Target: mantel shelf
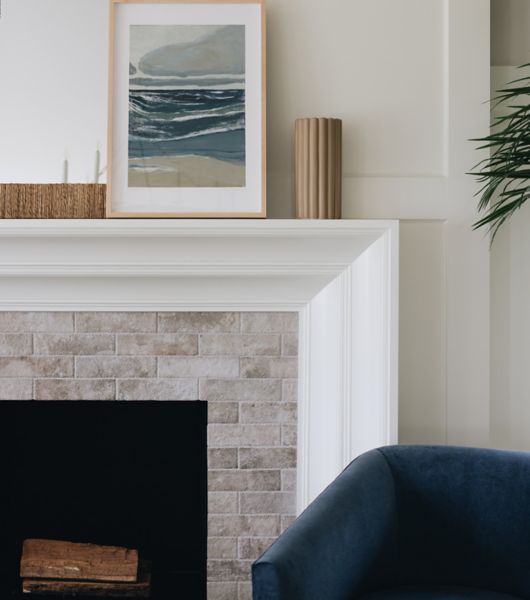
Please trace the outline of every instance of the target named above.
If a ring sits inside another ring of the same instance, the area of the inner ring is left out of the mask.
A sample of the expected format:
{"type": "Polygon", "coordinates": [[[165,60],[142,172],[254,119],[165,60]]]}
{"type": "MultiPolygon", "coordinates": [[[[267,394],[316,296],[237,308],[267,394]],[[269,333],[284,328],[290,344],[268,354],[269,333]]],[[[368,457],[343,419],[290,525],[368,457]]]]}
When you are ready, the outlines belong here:
{"type": "Polygon", "coordinates": [[[340,236],[351,237],[355,234],[378,232],[394,223],[387,220],[306,220],[284,219],[162,219],[84,220],[63,219],[51,220],[15,220],[5,219],[0,221],[0,237],[13,236],[64,236],[68,237],[83,236],[94,237],[119,236],[150,237],[154,235],[180,236],[233,237],[279,237],[340,236]]]}
{"type": "MultiPolygon", "coordinates": [[[[215,220],[172,220],[30,221],[0,220],[0,277],[28,279],[40,277],[109,279],[158,278],[176,280],[193,277],[194,283],[171,293],[165,300],[203,305],[213,298],[219,304],[219,293],[223,296],[223,309],[231,302],[240,309],[243,302],[253,306],[282,298],[288,307],[296,309],[306,304],[317,292],[343,272],[386,231],[396,227],[395,223],[386,221],[215,220]]],[[[128,307],[133,301],[146,302],[145,293],[157,289],[151,288],[128,291],[128,307]]],[[[101,287],[92,283],[86,301],[101,287]]],[[[109,296],[109,288],[116,285],[106,281],[104,295],[109,296]]],[[[41,286],[31,294],[32,301],[37,301],[41,286]]],[[[163,294],[154,294],[161,301],[163,294]]]]}

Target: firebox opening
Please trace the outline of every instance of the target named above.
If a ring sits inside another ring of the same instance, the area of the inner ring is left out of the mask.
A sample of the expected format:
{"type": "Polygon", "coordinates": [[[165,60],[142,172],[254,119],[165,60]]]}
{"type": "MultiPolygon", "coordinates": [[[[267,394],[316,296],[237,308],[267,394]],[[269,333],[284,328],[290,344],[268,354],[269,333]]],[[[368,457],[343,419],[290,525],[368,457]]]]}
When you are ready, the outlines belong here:
{"type": "MultiPolygon", "coordinates": [[[[19,565],[23,539],[38,538],[138,548],[140,558],[152,562],[152,600],[171,600],[177,597],[206,600],[207,480],[207,402],[191,402],[7,401],[0,403],[0,459],[2,478],[0,490],[0,593],[2,598],[22,598],[19,565]]],[[[39,598],[60,598],[47,595],[39,598]]]]}

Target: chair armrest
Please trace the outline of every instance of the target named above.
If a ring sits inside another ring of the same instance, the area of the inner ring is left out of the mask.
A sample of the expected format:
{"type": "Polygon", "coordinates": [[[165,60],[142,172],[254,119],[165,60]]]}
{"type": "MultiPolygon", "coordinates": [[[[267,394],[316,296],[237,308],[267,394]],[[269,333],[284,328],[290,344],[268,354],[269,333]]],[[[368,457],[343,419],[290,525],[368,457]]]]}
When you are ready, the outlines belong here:
{"type": "Polygon", "coordinates": [[[396,548],[396,505],[393,478],[386,460],[378,450],[373,450],[353,461],[342,473],[303,513],[291,526],[252,566],[253,600],[351,600],[362,590],[369,586],[376,573],[378,582],[385,581],[385,573],[389,573],[396,548]]]}

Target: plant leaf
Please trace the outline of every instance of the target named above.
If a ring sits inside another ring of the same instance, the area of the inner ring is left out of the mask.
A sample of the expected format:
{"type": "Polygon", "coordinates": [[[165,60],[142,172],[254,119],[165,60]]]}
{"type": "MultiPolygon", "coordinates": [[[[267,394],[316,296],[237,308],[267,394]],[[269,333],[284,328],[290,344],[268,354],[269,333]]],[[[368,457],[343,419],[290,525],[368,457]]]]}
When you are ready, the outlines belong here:
{"type": "MultiPolygon", "coordinates": [[[[501,107],[508,113],[494,117],[492,131],[487,137],[471,140],[478,143],[478,151],[490,150],[490,156],[476,164],[469,174],[475,177],[482,185],[477,193],[479,213],[484,215],[474,223],[473,229],[487,227],[491,235],[491,244],[501,227],[530,197],[530,75],[525,75],[509,83],[497,92],[496,96],[491,101],[492,111],[501,107]]],[[[519,67],[521,69],[530,69],[530,62],[519,67]]]]}

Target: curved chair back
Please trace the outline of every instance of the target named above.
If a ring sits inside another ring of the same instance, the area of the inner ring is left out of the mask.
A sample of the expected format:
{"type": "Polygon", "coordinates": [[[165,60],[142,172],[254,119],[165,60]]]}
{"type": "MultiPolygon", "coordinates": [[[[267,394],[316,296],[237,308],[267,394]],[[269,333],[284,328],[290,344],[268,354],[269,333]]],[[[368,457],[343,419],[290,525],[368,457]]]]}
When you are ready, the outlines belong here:
{"type": "Polygon", "coordinates": [[[351,463],[344,471],[308,508],[286,532],[253,564],[254,600],[352,600],[370,591],[400,585],[465,586],[530,598],[530,454],[494,450],[435,446],[391,446],[367,452],[351,463]]]}
{"type": "Polygon", "coordinates": [[[431,584],[464,585],[494,590],[530,598],[530,454],[484,449],[446,447],[396,446],[380,449],[388,464],[394,480],[398,521],[398,543],[394,575],[397,584],[431,584]]]}

